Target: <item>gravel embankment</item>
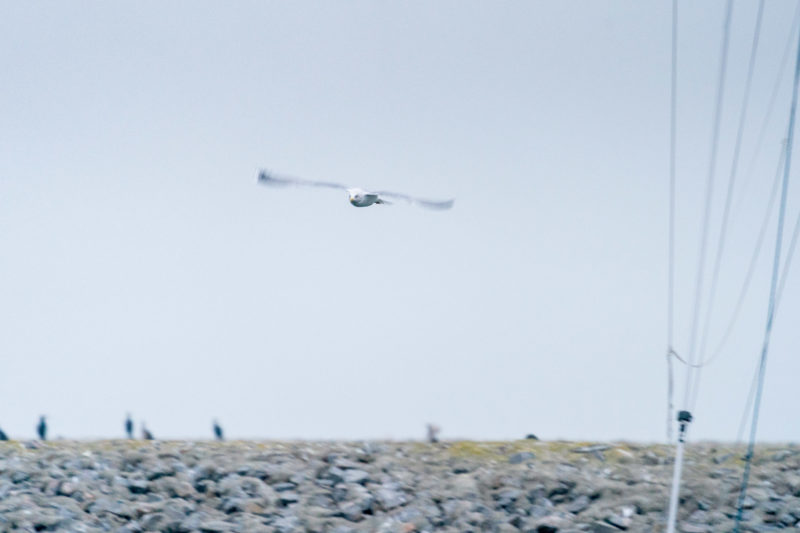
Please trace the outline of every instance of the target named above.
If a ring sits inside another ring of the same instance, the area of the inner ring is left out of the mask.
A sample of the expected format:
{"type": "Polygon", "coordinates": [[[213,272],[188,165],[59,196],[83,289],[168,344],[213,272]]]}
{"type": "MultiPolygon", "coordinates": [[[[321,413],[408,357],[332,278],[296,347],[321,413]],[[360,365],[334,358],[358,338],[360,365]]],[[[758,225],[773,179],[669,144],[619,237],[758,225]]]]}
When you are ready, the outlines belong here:
{"type": "MultiPolygon", "coordinates": [[[[330,532],[373,531],[407,533],[428,531],[475,532],[663,531],[671,474],[671,446],[522,441],[502,443],[449,442],[436,444],[369,442],[365,443],[273,442],[158,442],[120,441],[78,442],[65,441],[48,443],[0,443],[0,531],[143,532],[330,532]]],[[[744,450],[713,444],[694,444],[688,447],[678,530],[685,532],[731,531],[744,450]]],[[[775,445],[758,448],[746,508],[746,531],[800,530],[800,447],[775,445]]]]}

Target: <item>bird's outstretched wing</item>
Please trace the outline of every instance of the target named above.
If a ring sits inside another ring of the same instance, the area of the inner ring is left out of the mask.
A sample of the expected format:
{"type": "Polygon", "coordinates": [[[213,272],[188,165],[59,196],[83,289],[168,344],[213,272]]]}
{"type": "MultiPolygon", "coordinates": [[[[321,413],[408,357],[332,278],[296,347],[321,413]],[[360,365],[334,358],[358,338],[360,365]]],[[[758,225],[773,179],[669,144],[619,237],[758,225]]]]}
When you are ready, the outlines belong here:
{"type": "Polygon", "coordinates": [[[454,205],[454,199],[439,201],[430,200],[417,198],[404,194],[386,191],[375,191],[381,197],[385,197],[402,200],[409,203],[430,209],[442,210],[449,209],[454,205]]]}
{"type": "Polygon", "coordinates": [[[258,183],[270,186],[303,186],[320,187],[341,190],[347,190],[347,186],[337,183],[307,180],[285,176],[277,176],[264,170],[261,170],[258,176],[258,183]]]}

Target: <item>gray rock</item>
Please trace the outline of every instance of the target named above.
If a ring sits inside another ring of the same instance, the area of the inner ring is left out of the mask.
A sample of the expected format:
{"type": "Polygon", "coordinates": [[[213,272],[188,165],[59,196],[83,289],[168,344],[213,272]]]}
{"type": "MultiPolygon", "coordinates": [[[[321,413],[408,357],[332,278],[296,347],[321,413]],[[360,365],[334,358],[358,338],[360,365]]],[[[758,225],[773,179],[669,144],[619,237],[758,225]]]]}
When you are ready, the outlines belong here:
{"type": "Polygon", "coordinates": [[[383,509],[387,511],[404,505],[408,500],[406,496],[401,492],[390,486],[383,486],[376,492],[376,499],[383,509]]]}
{"type": "Polygon", "coordinates": [[[128,480],[128,488],[132,494],[146,494],[149,490],[149,483],[146,479],[140,478],[134,478],[128,480]]]}
{"type": "Polygon", "coordinates": [[[642,463],[649,466],[653,466],[662,464],[662,459],[656,454],[652,451],[648,451],[643,454],[641,459],[642,463]]]}
{"type": "Polygon", "coordinates": [[[548,506],[539,504],[532,504],[528,509],[528,515],[533,518],[540,518],[548,516],[553,512],[553,508],[552,504],[548,506]]]}
{"type": "Polygon", "coordinates": [[[473,505],[467,500],[449,500],[441,505],[444,515],[451,520],[465,514],[472,509],[473,505]]]}
{"type": "Polygon", "coordinates": [[[293,491],[286,491],[278,493],[279,502],[283,505],[289,505],[298,502],[300,499],[299,495],[293,491]]]}
{"type": "Polygon", "coordinates": [[[778,521],[785,527],[789,527],[795,525],[798,521],[792,514],[788,513],[783,513],[778,517],[778,521]]]}
{"type": "Polygon", "coordinates": [[[208,520],[200,524],[198,529],[204,533],[222,533],[233,530],[233,524],[220,520],[208,520]]]}
{"type": "Polygon", "coordinates": [[[170,497],[187,499],[196,496],[196,491],[192,485],[187,481],[179,480],[173,477],[169,477],[159,480],[160,487],[160,491],[170,497]]]}
{"type": "MultiPolygon", "coordinates": [[[[347,520],[360,520],[363,513],[372,510],[375,500],[371,493],[364,487],[360,485],[336,486],[339,491],[339,507],[347,520]]],[[[336,494],[333,498],[336,499],[336,494]]]]}
{"type": "Polygon", "coordinates": [[[724,463],[728,461],[733,457],[733,453],[727,453],[722,455],[714,456],[712,459],[715,464],[720,464],[724,463]]]}
{"type": "Polygon", "coordinates": [[[782,462],[789,458],[797,453],[797,451],[789,450],[782,450],[777,452],[771,456],[771,461],[782,462]]]}
{"type": "Polygon", "coordinates": [[[570,481],[558,481],[556,485],[548,491],[548,498],[554,503],[562,503],[566,501],[568,496],[576,484],[570,481]]]}
{"type": "Polygon", "coordinates": [[[524,462],[529,461],[535,458],[535,455],[531,452],[521,452],[511,455],[508,460],[510,464],[519,464],[524,462]]]}
{"type": "Polygon", "coordinates": [[[367,482],[370,478],[369,474],[366,471],[358,469],[349,469],[344,471],[343,476],[343,481],[346,483],[363,483],[367,482]]]}
{"type": "Polygon", "coordinates": [[[163,477],[173,476],[176,472],[176,471],[173,465],[168,464],[159,461],[157,463],[150,465],[150,467],[145,470],[145,475],[148,480],[153,481],[159,479],[163,477]]]}
{"type": "Polygon", "coordinates": [[[338,457],[333,461],[333,465],[341,469],[356,469],[361,468],[362,464],[343,457],[338,457]]]}
{"type": "Polygon", "coordinates": [[[358,522],[364,518],[364,510],[361,505],[357,502],[345,502],[340,506],[340,510],[343,517],[350,521],[354,522],[358,522]]]}
{"type": "Polygon", "coordinates": [[[554,533],[561,531],[569,525],[569,521],[561,517],[552,515],[546,517],[528,520],[520,529],[526,533],[554,533]]]}
{"type": "Polygon", "coordinates": [[[475,498],[479,496],[480,492],[477,481],[469,474],[461,474],[452,477],[445,483],[445,491],[446,497],[441,498],[466,499],[475,498]]]}
{"type": "Polygon", "coordinates": [[[77,488],[75,484],[68,481],[61,481],[58,485],[58,487],[55,494],[69,497],[76,492],[77,488]]]}
{"type": "Polygon", "coordinates": [[[88,513],[95,515],[112,514],[124,518],[132,518],[134,515],[134,510],[130,505],[122,501],[117,500],[115,501],[108,498],[101,497],[88,506],[88,513]]]}
{"type": "Polygon", "coordinates": [[[243,477],[236,475],[229,475],[217,483],[217,489],[221,497],[225,496],[245,498],[258,498],[262,499],[269,505],[276,505],[279,500],[278,494],[274,489],[258,478],[252,477],[243,477]]]}
{"type": "Polygon", "coordinates": [[[344,470],[334,466],[323,472],[323,477],[331,481],[335,484],[340,483],[344,481],[344,470]]]}
{"type": "Polygon", "coordinates": [[[130,522],[124,526],[118,529],[116,533],[142,533],[144,530],[139,522],[134,520],[130,522]]]}
{"type": "Polygon", "coordinates": [[[570,450],[575,453],[592,454],[596,452],[602,452],[610,449],[613,446],[603,444],[595,445],[581,447],[570,450]]]}
{"type": "Polygon", "coordinates": [[[495,494],[495,498],[497,502],[498,507],[503,508],[508,508],[514,505],[516,501],[522,497],[523,493],[520,489],[512,488],[506,488],[501,490],[495,494]]]}
{"type": "Polygon", "coordinates": [[[272,524],[278,533],[298,533],[304,531],[304,529],[298,517],[291,515],[278,518],[272,524]]]}
{"type": "Polygon", "coordinates": [[[12,483],[16,484],[20,484],[31,479],[31,472],[26,470],[14,470],[8,477],[12,483]]]}
{"type": "Polygon", "coordinates": [[[682,523],[679,528],[682,533],[709,533],[712,531],[712,527],[704,524],[694,523],[689,522],[687,523],[682,523]]]}
{"type": "Polygon", "coordinates": [[[574,514],[578,514],[584,511],[589,508],[590,500],[588,496],[584,495],[580,495],[566,506],[567,511],[574,514]]]}
{"type": "Polygon", "coordinates": [[[332,509],[336,507],[336,503],[335,502],[330,494],[322,493],[315,493],[308,496],[306,501],[308,505],[320,507],[328,509],[332,509]]]}
{"type": "Polygon", "coordinates": [[[166,525],[169,521],[169,518],[164,513],[158,512],[159,513],[154,513],[143,516],[140,520],[141,527],[145,530],[150,531],[163,531],[166,529],[166,525]]]}
{"type": "Polygon", "coordinates": [[[627,530],[631,526],[632,522],[630,517],[623,516],[615,514],[606,517],[605,520],[607,523],[619,529],[623,530],[627,530]]]}
{"type": "Polygon", "coordinates": [[[617,533],[622,530],[610,524],[603,522],[595,522],[591,524],[591,529],[592,533],[617,533]]]}
{"type": "Polygon", "coordinates": [[[354,528],[343,525],[339,525],[330,530],[330,533],[355,533],[359,530],[354,529],[354,528]]]}
{"type": "Polygon", "coordinates": [[[54,529],[68,520],[53,511],[46,511],[39,509],[31,518],[31,522],[37,531],[54,529]]]}

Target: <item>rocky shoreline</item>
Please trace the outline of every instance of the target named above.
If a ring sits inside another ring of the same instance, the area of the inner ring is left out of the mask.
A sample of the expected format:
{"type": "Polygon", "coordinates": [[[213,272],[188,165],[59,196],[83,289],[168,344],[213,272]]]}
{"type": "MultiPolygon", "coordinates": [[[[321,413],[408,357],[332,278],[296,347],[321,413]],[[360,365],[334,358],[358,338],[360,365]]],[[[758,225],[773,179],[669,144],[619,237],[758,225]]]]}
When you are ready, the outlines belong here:
{"type": "MultiPolygon", "coordinates": [[[[528,532],[567,532],[664,531],[672,469],[672,446],[623,443],[588,443],[524,441],[505,442],[329,442],[77,441],[0,443],[0,531],[129,532],[159,531],[181,533],[253,532],[258,533],[377,531],[389,533],[490,531],[499,533],[528,532]]],[[[742,467],[743,448],[711,443],[691,444],[687,449],[678,531],[694,533],[731,531],[742,467]]],[[[762,445],[756,451],[745,515],[745,531],[800,530],[800,447],[793,445],[762,445]]]]}

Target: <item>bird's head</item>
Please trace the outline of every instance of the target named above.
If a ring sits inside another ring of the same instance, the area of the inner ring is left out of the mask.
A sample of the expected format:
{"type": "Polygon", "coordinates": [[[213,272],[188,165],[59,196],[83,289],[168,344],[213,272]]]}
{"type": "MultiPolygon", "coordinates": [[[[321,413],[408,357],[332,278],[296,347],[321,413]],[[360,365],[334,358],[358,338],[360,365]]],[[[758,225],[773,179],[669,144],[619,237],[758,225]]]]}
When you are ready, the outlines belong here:
{"type": "Polygon", "coordinates": [[[362,201],[364,197],[365,191],[359,188],[348,188],[347,191],[349,198],[349,202],[353,203],[362,201]]]}

